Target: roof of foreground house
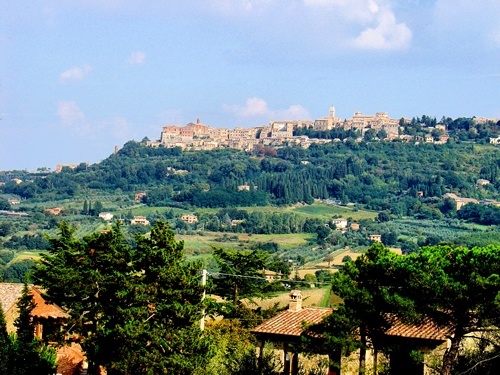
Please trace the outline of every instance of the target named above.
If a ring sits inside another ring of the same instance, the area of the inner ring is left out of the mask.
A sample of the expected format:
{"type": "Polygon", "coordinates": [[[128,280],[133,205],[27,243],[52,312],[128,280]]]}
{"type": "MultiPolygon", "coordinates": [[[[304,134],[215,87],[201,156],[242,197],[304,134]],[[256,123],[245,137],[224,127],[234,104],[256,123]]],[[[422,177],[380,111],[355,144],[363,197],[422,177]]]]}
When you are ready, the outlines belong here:
{"type": "Polygon", "coordinates": [[[386,335],[391,336],[408,338],[412,338],[443,341],[452,336],[453,336],[453,330],[451,326],[440,325],[434,321],[429,317],[424,317],[420,322],[412,323],[405,323],[393,315],[388,315],[388,321],[390,326],[385,333],[386,335]]]}
{"type": "Polygon", "coordinates": [[[304,333],[305,329],[304,325],[316,324],[321,322],[326,316],[332,313],[333,309],[327,308],[305,307],[298,311],[294,311],[288,310],[284,311],[263,323],[252,330],[253,333],[260,333],[280,335],[291,336],[300,336],[304,333]]]}
{"type": "Polygon", "coordinates": [[[16,304],[22,293],[23,284],[19,283],[0,283],[0,303],[3,309],[4,313],[6,313],[16,304]]]}
{"type": "MultiPolygon", "coordinates": [[[[32,295],[35,306],[31,314],[33,317],[48,318],[67,318],[68,316],[58,305],[48,303],[43,297],[41,291],[38,286],[30,285],[29,288],[32,295]]],[[[5,314],[14,307],[17,303],[22,294],[24,284],[20,283],[0,283],[0,302],[5,314]]]]}

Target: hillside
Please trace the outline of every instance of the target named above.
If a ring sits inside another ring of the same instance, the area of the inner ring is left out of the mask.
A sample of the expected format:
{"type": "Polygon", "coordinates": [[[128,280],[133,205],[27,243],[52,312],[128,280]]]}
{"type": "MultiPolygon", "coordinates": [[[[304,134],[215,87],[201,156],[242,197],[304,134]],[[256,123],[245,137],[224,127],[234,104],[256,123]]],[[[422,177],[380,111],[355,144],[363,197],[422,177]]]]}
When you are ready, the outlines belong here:
{"type": "Polygon", "coordinates": [[[499,200],[500,179],[496,176],[500,159],[496,146],[459,142],[438,145],[395,142],[335,142],[308,148],[286,147],[255,154],[233,150],[195,151],[150,147],[130,141],[117,153],[94,165],[81,164],[75,169],[65,168],[59,173],[30,173],[22,171],[0,172],[0,179],[6,182],[0,189],[3,208],[21,212],[24,216],[0,216],[0,243],[4,268],[16,262],[21,251],[45,250],[44,234],[55,235],[58,222],[63,219],[75,225],[78,237],[107,228],[107,224],[97,217],[100,212],[109,211],[118,219],[123,219],[131,243],[135,233],[147,233],[148,226],[130,225],[130,219],[140,214],[152,223],[159,219],[167,219],[186,244],[187,255],[202,259],[208,267],[214,263],[210,256],[213,245],[241,249],[261,248],[284,260],[290,260],[299,266],[320,262],[329,254],[347,246],[356,252],[363,251],[370,243],[369,234],[379,234],[386,245],[400,247],[406,252],[415,251],[417,245],[431,244],[443,241],[464,244],[482,244],[485,237],[480,234],[488,230],[488,242],[500,241],[493,228],[500,223],[500,210],[492,205],[471,205],[457,212],[457,202],[442,197],[447,192],[456,196],[488,202],[499,200]],[[344,218],[348,226],[344,232],[334,230],[333,218],[344,218]],[[181,216],[190,214],[196,220],[191,223],[184,222],[181,216]],[[9,200],[19,200],[19,204],[8,204],[9,200]],[[14,251],[15,258],[4,254],[14,251]],[[488,182],[478,185],[479,178],[488,182]]]}

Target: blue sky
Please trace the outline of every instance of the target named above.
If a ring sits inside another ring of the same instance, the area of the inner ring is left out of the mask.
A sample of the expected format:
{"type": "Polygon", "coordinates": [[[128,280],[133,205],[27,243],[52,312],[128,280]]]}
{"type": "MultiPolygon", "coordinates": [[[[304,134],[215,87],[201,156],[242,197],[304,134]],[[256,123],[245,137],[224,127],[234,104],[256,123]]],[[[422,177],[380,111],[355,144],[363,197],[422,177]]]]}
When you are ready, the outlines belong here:
{"type": "Polygon", "coordinates": [[[480,116],[500,118],[500,0],[172,0],[18,0],[0,2],[0,170],[51,168],[60,163],[98,162],[112,153],[115,145],[122,146],[127,140],[159,137],[162,126],[168,124],[184,125],[199,118],[204,123],[216,127],[259,126],[273,119],[313,119],[327,115],[331,104],[340,118],[350,118],[356,109],[366,114],[384,111],[394,118],[428,115],[438,117],[480,116]]]}

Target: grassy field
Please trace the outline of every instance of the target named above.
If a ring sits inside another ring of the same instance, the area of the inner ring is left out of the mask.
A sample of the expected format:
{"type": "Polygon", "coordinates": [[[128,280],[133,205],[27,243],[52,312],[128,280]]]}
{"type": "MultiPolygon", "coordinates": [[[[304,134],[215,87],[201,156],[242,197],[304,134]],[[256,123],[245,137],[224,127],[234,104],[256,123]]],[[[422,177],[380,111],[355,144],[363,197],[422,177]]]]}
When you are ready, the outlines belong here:
{"type": "Polygon", "coordinates": [[[333,215],[341,216],[346,218],[350,217],[355,220],[366,219],[373,219],[377,216],[376,212],[361,210],[355,210],[351,208],[347,207],[331,205],[324,203],[320,202],[316,202],[311,205],[303,205],[294,207],[292,211],[325,220],[331,219],[333,215]]]}
{"type": "MultiPolygon", "coordinates": [[[[361,210],[357,210],[347,207],[331,205],[321,202],[315,202],[311,205],[299,204],[288,206],[262,206],[240,207],[235,208],[249,212],[283,213],[284,212],[294,213],[310,217],[313,217],[324,220],[328,220],[335,216],[351,217],[355,220],[374,218],[378,215],[376,212],[361,210]]],[[[177,208],[165,207],[151,207],[143,206],[138,208],[132,208],[133,215],[150,215],[157,212],[161,214],[172,209],[175,215],[195,212],[199,214],[204,214],[215,215],[221,208],[198,208],[191,210],[185,210],[177,208]]]]}
{"type": "MultiPolygon", "coordinates": [[[[330,287],[326,287],[322,288],[307,289],[301,290],[302,295],[303,307],[310,306],[324,307],[323,304],[325,300],[325,295],[329,296],[330,292],[330,287]]],[[[251,302],[247,300],[243,301],[251,308],[262,307],[263,309],[267,309],[273,307],[277,302],[279,305],[279,307],[286,307],[289,302],[289,292],[285,292],[278,295],[267,298],[262,299],[256,298],[251,302]]]]}
{"type": "Polygon", "coordinates": [[[306,233],[286,234],[262,235],[250,235],[243,233],[227,233],[227,237],[236,239],[229,241],[217,241],[223,237],[223,233],[209,232],[204,232],[203,236],[197,234],[191,235],[177,234],[176,239],[184,241],[187,254],[198,253],[204,253],[211,252],[212,246],[219,246],[225,248],[248,248],[253,244],[257,243],[276,242],[280,248],[285,250],[303,245],[307,245],[309,240],[313,239],[315,235],[306,233]]]}

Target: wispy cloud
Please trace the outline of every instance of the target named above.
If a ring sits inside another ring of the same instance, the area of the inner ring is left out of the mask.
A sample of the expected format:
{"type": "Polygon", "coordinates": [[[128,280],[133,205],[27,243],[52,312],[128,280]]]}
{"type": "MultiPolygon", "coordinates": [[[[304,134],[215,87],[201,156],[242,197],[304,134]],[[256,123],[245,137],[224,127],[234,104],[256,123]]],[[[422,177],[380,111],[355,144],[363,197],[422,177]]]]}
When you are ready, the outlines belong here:
{"type": "Polygon", "coordinates": [[[75,124],[83,122],[85,117],[83,113],[74,101],[59,101],[57,108],[57,114],[61,123],[66,126],[75,125],[75,124]]]}
{"type": "Polygon", "coordinates": [[[135,51],[133,52],[132,52],[128,60],[128,63],[131,65],[140,65],[145,63],[146,61],[146,56],[145,52],[141,51],[135,51]]]}
{"type": "Polygon", "coordinates": [[[240,119],[253,119],[257,118],[269,120],[276,119],[284,120],[287,119],[306,119],[310,118],[309,112],[302,105],[292,105],[286,109],[279,109],[277,110],[269,108],[268,103],[263,99],[255,97],[247,99],[245,105],[224,105],[223,108],[226,112],[231,113],[240,119]]]}
{"type": "MultiPolygon", "coordinates": [[[[267,29],[270,19],[277,19],[272,24],[273,29],[264,35],[276,38],[284,35],[279,33],[280,27],[294,23],[295,28],[303,28],[301,33],[294,36],[299,39],[304,38],[313,42],[319,39],[325,42],[331,41],[335,48],[381,50],[393,50],[404,49],[410,46],[412,39],[412,31],[406,23],[398,19],[392,1],[388,0],[301,0],[292,2],[288,0],[246,0],[242,1],[220,0],[207,1],[212,8],[232,20],[239,17],[244,20],[253,19],[266,19],[262,23],[261,28],[267,29]]],[[[326,43],[321,43],[323,49],[326,43]]]]}
{"type": "Polygon", "coordinates": [[[58,101],[56,114],[59,120],[59,126],[81,138],[88,139],[113,139],[116,141],[125,141],[134,137],[131,126],[125,117],[118,116],[108,119],[93,121],[88,120],[75,101],[58,101]]]}
{"type": "Polygon", "coordinates": [[[74,67],[60,74],[60,75],[59,79],[61,83],[65,83],[71,81],[78,81],[82,80],[89,74],[92,69],[90,65],[86,64],[85,64],[81,66],[74,67]]]}
{"type": "Polygon", "coordinates": [[[365,30],[361,32],[357,38],[355,38],[353,43],[355,47],[363,49],[373,49],[386,50],[403,49],[409,47],[412,37],[412,33],[408,26],[403,23],[398,23],[393,13],[389,11],[385,11],[377,17],[375,26],[366,28],[365,30]]]}

